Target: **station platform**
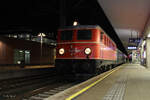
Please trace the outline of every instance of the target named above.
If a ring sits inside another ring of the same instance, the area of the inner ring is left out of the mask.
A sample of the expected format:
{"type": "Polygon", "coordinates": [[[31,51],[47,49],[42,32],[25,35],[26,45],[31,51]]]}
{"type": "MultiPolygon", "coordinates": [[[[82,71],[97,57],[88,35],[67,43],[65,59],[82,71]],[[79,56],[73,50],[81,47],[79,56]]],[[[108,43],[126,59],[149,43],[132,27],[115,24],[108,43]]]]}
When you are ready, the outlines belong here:
{"type": "MultiPolygon", "coordinates": [[[[125,64],[120,66],[119,70],[118,70],[114,72],[110,75],[102,80],[92,87],[86,91],[80,94],[74,98],[70,99],[70,100],[150,100],[150,70],[146,69],[145,67],[141,66],[138,64],[125,64]]],[[[69,99],[65,99],[68,100],[69,100],[69,99]]]]}

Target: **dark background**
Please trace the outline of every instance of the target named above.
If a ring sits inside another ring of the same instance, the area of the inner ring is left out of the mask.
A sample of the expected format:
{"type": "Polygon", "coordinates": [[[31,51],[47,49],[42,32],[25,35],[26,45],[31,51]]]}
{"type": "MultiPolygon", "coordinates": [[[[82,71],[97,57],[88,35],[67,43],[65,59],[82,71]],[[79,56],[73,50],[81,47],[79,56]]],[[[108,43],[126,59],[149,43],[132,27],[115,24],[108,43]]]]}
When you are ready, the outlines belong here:
{"type": "Polygon", "coordinates": [[[0,1],[0,34],[4,34],[25,33],[23,34],[29,33],[35,35],[36,35],[40,32],[51,33],[57,33],[57,29],[62,26],[67,25],[72,25],[74,21],[78,21],[81,25],[100,25],[103,29],[109,36],[113,38],[117,45],[120,50],[127,54],[120,40],[116,34],[112,26],[107,18],[104,13],[102,9],[98,3],[97,0],[7,0],[3,1],[0,1]]]}

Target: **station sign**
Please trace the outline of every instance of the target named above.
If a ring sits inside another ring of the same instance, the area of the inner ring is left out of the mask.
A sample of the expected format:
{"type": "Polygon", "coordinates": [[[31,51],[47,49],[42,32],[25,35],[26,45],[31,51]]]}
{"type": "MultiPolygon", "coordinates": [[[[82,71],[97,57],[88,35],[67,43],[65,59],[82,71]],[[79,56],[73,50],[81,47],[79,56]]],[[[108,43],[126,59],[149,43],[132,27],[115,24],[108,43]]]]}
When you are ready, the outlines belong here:
{"type": "Polygon", "coordinates": [[[140,38],[129,38],[129,43],[140,43],[140,38]]]}

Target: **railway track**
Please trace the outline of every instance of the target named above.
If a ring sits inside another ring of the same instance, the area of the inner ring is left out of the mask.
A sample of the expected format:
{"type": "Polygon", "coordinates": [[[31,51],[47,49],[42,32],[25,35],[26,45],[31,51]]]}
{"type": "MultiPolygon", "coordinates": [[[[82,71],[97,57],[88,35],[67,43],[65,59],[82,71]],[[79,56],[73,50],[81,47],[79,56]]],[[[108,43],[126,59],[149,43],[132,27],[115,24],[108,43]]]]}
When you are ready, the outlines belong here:
{"type": "Polygon", "coordinates": [[[74,83],[60,83],[62,84],[52,85],[48,87],[43,87],[43,88],[32,91],[32,93],[29,93],[27,97],[27,93],[26,96],[24,94],[23,98],[16,99],[19,100],[42,100],[51,96],[64,90],[76,84],[74,83]]]}
{"type": "Polygon", "coordinates": [[[86,79],[78,81],[73,79],[73,76],[69,76],[69,80],[68,78],[66,79],[67,76],[58,76],[55,74],[52,75],[48,74],[43,74],[45,75],[34,76],[19,78],[12,79],[8,80],[4,80],[0,81],[0,100],[43,100],[43,99],[53,95],[68,88],[73,86],[74,85],[84,81],[86,79]],[[71,80],[72,79],[74,80],[71,80]]]}
{"type": "Polygon", "coordinates": [[[15,100],[15,98],[19,95],[28,91],[30,91],[40,87],[45,86],[51,83],[52,83],[57,80],[57,76],[53,74],[54,75],[50,74],[41,74],[43,75],[39,75],[27,77],[18,78],[3,80],[0,81],[0,100],[14,99],[15,100]]]}

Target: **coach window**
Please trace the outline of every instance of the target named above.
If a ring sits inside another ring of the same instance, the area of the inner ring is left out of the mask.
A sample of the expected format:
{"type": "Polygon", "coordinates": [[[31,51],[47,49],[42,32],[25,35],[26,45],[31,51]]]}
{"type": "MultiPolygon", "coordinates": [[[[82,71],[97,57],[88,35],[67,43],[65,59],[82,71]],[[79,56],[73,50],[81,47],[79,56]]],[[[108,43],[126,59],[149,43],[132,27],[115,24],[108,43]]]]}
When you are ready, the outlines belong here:
{"type": "Polygon", "coordinates": [[[110,39],[108,42],[108,46],[110,47],[110,39]]]}
{"type": "Polygon", "coordinates": [[[102,42],[103,40],[103,34],[105,33],[101,32],[101,37],[100,38],[102,42]]]}
{"type": "Polygon", "coordinates": [[[109,38],[107,38],[107,44],[109,47],[109,38]]]}
{"type": "Polygon", "coordinates": [[[103,39],[104,37],[103,42],[105,45],[105,35],[103,35],[103,39]]]}
{"type": "Polygon", "coordinates": [[[108,39],[106,35],[106,44],[108,47],[108,39]]]}
{"type": "Polygon", "coordinates": [[[77,40],[91,40],[92,38],[92,34],[91,30],[78,30],[77,35],[77,40]]]}
{"type": "Polygon", "coordinates": [[[112,49],[114,49],[114,45],[112,43],[112,49]]]}
{"type": "Polygon", "coordinates": [[[105,44],[105,35],[103,36],[104,38],[103,42],[104,41],[103,43],[105,44]]]}
{"type": "Polygon", "coordinates": [[[110,41],[110,48],[112,48],[112,41],[110,41]]]}
{"type": "Polygon", "coordinates": [[[107,43],[108,43],[107,45],[109,46],[109,45],[109,38],[107,43]]]}
{"type": "Polygon", "coordinates": [[[113,51],[115,47],[114,48],[114,43],[113,46],[113,51]]]}
{"type": "Polygon", "coordinates": [[[73,32],[72,30],[64,30],[66,31],[62,31],[61,34],[61,40],[72,40],[73,32]]]}
{"type": "Polygon", "coordinates": [[[105,41],[104,44],[107,45],[107,39],[105,35],[104,40],[105,41]]]}
{"type": "Polygon", "coordinates": [[[109,47],[109,38],[107,38],[107,44],[109,47]]]}
{"type": "Polygon", "coordinates": [[[105,45],[107,45],[107,39],[105,35],[105,45]]]}

